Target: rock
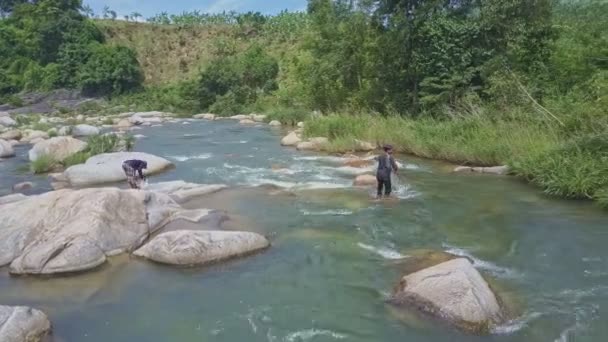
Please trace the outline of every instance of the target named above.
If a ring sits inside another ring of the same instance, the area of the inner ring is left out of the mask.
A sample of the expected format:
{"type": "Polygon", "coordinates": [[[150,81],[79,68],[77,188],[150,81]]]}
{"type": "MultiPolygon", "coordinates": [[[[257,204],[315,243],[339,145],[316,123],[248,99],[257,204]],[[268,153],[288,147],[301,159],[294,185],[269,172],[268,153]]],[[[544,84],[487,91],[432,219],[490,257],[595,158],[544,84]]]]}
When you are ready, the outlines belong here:
{"type": "Polygon", "coordinates": [[[366,174],[362,175],[358,175],[354,181],[354,185],[357,186],[376,186],[377,184],[377,180],[375,176],[373,175],[366,174]]]}
{"type": "Polygon", "coordinates": [[[457,166],[454,170],[454,172],[472,172],[473,170],[473,168],[468,166],[457,166]]]}
{"type": "Polygon", "coordinates": [[[227,186],[223,184],[204,185],[204,184],[189,183],[182,181],[174,181],[168,182],[150,184],[144,189],[151,191],[169,194],[172,199],[179,203],[184,203],[194,198],[217,192],[227,188],[227,186]]]}
{"type": "Polygon", "coordinates": [[[257,114],[251,114],[251,119],[256,122],[264,122],[266,119],[267,115],[257,114]]]}
{"type": "Polygon", "coordinates": [[[256,122],[250,119],[244,119],[239,121],[239,124],[246,125],[254,125],[256,122]]]}
{"type": "Polygon", "coordinates": [[[11,115],[7,112],[5,111],[4,111],[0,111],[0,117],[6,117],[11,115]]]}
{"type": "Polygon", "coordinates": [[[22,138],[22,134],[21,131],[17,130],[11,130],[0,134],[0,139],[7,140],[19,140],[22,138]]]}
{"type": "Polygon", "coordinates": [[[500,175],[504,175],[508,174],[510,170],[508,166],[483,167],[482,167],[457,166],[454,170],[454,172],[470,172],[483,173],[500,175]]]}
{"type": "Polygon", "coordinates": [[[24,135],[21,140],[22,142],[29,143],[33,140],[39,138],[44,139],[48,139],[49,137],[48,133],[46,132],[35,130],[26,130],[24,135]]]}
{"type": "Polygon", "coordinates": [[[281,122],[276,120],[274,120],[269,123],[270,126],[274,126],[277,127],[282,126],[281,122]]]}
{"type": "Polygon", "coordinates": [[[322,137],[315,137],[317,138],[312,138],[305,142],[301,142],[297,144],[296,148],[299,150],[311,150],[320,151],[324,149],[329,142],[330,141],[326,138],[322,137]]]}
{"type": "Polygon", "coordinates": [[[0,158],[6,158],[15,156],[15,153],[13,148],[11,144],[5,140],[0,139],[0,158]]]}
{"type": "Polygon", "coordinates": [[[142,126],[146,126],[147,127],[152,126],[152,123],[150,122],[144,122],[140,125],[142,126]]]}
{"type": "Polygon", "coordinates": [[[508,174],[510,170],[508,166],[497,166],[493,167],[484,167],[482,170],[483,173],[493,174],[500,175],[504,175],[508,174]]]}
{"type": "Polygon", "coordinates": [[[142,125],[149,124],[162,123],[163,121],[163,119],[159,117],[145,117],[147,118],[142,118],[142,125]]]}
{"type": "Polygon", "coordinates": [[[270,244],[266,238],[256,233],[231,231],[198,231],[183,230],[163,233],[157,236],[141,248],[134,252],[134,255],[143,257],[161,263],[173,265],[200,265],[245,255],[267,248],[270,244]]]}
{"type": "Polygon", "coordinates": [[[343,166],[353,167],[358,168],[363,168],[368,167],[374,165],[374,161],[375,160],[371,159],[352,158],[347,160],[343,162],[343,166]]]}
{"type": "Polygon", "coordinates": [[[215,114],[205,113],[207,114],[198,114],[193,116],[193,118],[197,119],[214,120],[216,116],[215,114]]]}
{"type": "Polygon", "coordinates": [[[0,118],[0,125],[8,127],[16,126],[17,124],[18,123],[9,116],[3,116],[1,117],[0,118]]]}
{"type": "Polygon", "coordinates": [[[167,113],[162,112],[158,111],[151,111],[147,112],[140,112],[132,113],[133,115],[131,116],[137,116],[141,118],[161,117],[167,116],[167,113]]]}
{"type": "Polygon", "coordinates": [[[67,136],[71,134],[72,128],[71,126],[62,126],[58,131],[58,135],[61,136],[67,136]]]}
{"type": "Polygon", "coordinates": [[[28,196],[21,194],[12,194],[6,196],[0,197],[0,205],[17,202],[28,198],[28,196]]]}
{"type": "Polygon", "coordinates": [[[21,182],[23,183],[14,184],[12,188],[13,192],[18,192],[28,190],[33,188],[34,187],[34,183],[30,182],[21,182]]]}
{"type": "Polygon", "coordinates": [[[0,341],[7,342],[38,342],[43,340],[50,333],[51,325],[46,315],[41,311],[32,308],[19,306],[15,307],[5,306],[0,306],[0,341]]]}
{"type": "Polygon", "coordinates": [[[374,144],[364,141],[358,140],[354,140],[355,146],[355,150],[361,152],[367,152],[375,150],[375,148],[374,144]]]}
{"type": "Polygon", "coordinates": [[[473,333],[488,333],[491,326],[502,323],[504,319],[504,315],[496,297],[484,279],[468,260],[463,258],[457,258],[419,271],[408,275],[404,276],[395,290],[390,302],[394,304],[416,308],[424,313],[446,321],[465,331],[473,333]]]}
{"type": "Polygon", "coordinates": [[[301,140],[299,136],[294,132],[291,132],[281,140],[281,145],[286,146],[296,146],[299,142],[300,144],[301,140]]]}
{"type": "Polygon", "coordinates": [[[141,125],[143,122],[143,118],[136,114],[132,116],[127,120],[133,125],[141,125]]]}
{"type": "Polygon", "coordinates": [[[19,141],[15,140],[9,140],[8,142],[12,147],[22,144],[19,141]]]}
{"type": "Polygon", "coordinates": [[[126,119],[123,119],[119,121],[118,122],[116,125],[117,128],[128,128],[132,126],[133,125],[130,120],[126,119]]]}
{"type": "Polygon", "coordinates": [[[51,173],[47,175],[47,179],[51,182],[66,182],[68,181],[64,174],[60,172],[61,173],[51,173]]]}
{"type": "Polygon", "coordinates": [[[44,155],[50,156],[54,160],[61,161],[74,154],[83,150],[87,147],[87,143],[80,140],[65,136],[52,138],[36,143],[28,153],[30,161],[35,161],[44,155]]]}
{"type": "Polygon", "coordinates": [[[84,115],[81,114],[77,116],[76,117],[75,119],[80,122],[84,121],[84,115]]]}
{"type": "Polygon", "coordinates": [[[90,136],[94,135],[98,135],[101,131],[96,127],[84,124],[80,124],[73,127],[72,131],[72,135],[76,137],[90,136]]]}
{"type": "Polygon", "coordinates": [[[122,168],[122,163],[127,160],[132,159],[137,159],[147,161],[148,165],[148,169],[143,172],[148,175],[161,172],[171,167],[173,164],[166,159],[145,153],[137,152],[117,152],[115,153],[110,153],[94,156],[88,159],[85,164],[75,165],[68,168],[64,173],[71,186],[78,187],[114,182],[125,181],[126,177],[122,168]]]}
{"type": "Polygon", "coordinates": [[[250,119],[251,119],[251,116],[249,115],[244,115],[240,114],[242,115],[236,115],[229,117],[229,119],[241,121],[241,120],[250,119]]]}
{"type": "Polygon", "coordinates": [[[114,188],[91,188],[79,190],[66,189],[28,197],[19,201],[3,205],[0,211],[0,221],[2,225],[0,232],[0,266],[10,264],[10,272],[14,274],[48,274],[78,272],[94,268],[104,263],[107,256],[123,253],[137,248],[153,232],[157,229],[159,224],[181,208],[165,194],[131,190],[122,190],[114,188]]]}
{"type": "Polygon", "coordinates": [[[305,124],[304,122],[298,122],[297,125],[298,128],[304,128],[305,124]]]}
{"type": "Polygon", "coordinates": [[[41,137],[36,138],[32,139],[29,143],[33,145],[35,145],[41,142],[45,141],[45,139],[41,137]]]}

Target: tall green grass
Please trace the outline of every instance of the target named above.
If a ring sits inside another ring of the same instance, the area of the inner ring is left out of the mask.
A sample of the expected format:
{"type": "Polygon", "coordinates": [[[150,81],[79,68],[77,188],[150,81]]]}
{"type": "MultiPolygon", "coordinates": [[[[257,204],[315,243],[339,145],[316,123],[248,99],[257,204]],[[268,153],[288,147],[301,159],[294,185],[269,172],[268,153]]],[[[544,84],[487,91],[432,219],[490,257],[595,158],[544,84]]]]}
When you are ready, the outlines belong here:
{"type": "Polygon", "coordinates": [[[47,155],[41,155],[37,160],[33,161],[30,165],[31,170],[36,174],[40,174],[47,173],[53,170],[57,165],[57,161],[55,160],[51,157],[47,155]]]}

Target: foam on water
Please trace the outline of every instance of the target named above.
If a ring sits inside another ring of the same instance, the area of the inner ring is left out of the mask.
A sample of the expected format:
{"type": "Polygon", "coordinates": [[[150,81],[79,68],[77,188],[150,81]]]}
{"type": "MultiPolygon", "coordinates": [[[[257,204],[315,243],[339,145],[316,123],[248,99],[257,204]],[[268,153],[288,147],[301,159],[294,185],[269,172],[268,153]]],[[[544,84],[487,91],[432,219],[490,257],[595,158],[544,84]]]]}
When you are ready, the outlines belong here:
{"type": "Polygon", "coordinates": [[[386,259],[393,260],[403,259],[407,257],[408,256],[403,255],[392,249],[384,247],[376,247],[362,243],[358,243],[357,245],[361,248],[369,251],[381,256],[386,259]]]}
{"type": "Polygon", "coordinates": [[[308,216],[346,216],[351,215],[354,213],[352,211],[344,209],[334,210],[314,211],[310,211],[302,209],[300,211],[303,215],[308,216]]]}
{"type": "Polygon", "coordinates": [[[296,156],[292,159],[302,161],[318,161],[334,163],[341,163],[348,159],[343,157],[329,156],[296,156]]]}
{"type": "Polygon", "coordinates": [[[501,325],[493,327],[490,333],[502,335],[507,335],[512,334],[526,327],[533,321],[537,319],[543,315],[538,312],[531,312],[513,320],[511,320],[501,325]]]}
{"type": "Polygon", "coordinates": [[[208,159],[212,157],[212,154],[208,153],[204,153],[202,154],[190,156],[179,155],[175,156],[168,156],[166,157],[177,161],[182,162],[190,160],[194,160],[196,159],[201,160],[208,159]]]}
{"type": "Polygon", "coordinates": [[[308,329],[306,330],[302,330],[288,334],[284,340],[288,342],[305,341],[309,341],[318,336],[324,336],[331,337],[335,339],[343,339],[347,337],[346,335],[342,334],[329,330],[308,329]]]}
{"type": "Polygon", "coordinates": [[[512,269],[504,267],[499,266],[491,262],[479,259],[475,257],[470,253],[466,250],[445,244],[443,244],[443,247],[446,248],[446,252],[451,254],[468,258],[473,260],[473,266],[488,272],[494,275],[499,277],[512,278],[517,278],[520,276],[517,272],[512,269]]]}

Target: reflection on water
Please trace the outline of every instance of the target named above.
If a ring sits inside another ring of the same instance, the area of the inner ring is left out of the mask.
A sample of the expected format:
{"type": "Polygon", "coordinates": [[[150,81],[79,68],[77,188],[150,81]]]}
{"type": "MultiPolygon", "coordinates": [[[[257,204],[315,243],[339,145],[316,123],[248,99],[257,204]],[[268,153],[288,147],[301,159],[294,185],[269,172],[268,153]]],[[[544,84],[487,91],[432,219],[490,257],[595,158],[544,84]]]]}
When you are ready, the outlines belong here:
{"type": "MultiPolygon", "coordinates": [[[[371,201],[372,190],[350,188],[358,169],[345,168],[340,158],[296,152],[278,145],[279,133],[266,127],[244,127],[224,121],[169,124],[140,131],[147,137],[137,142],[137,150],[164,156],[174,162],[177,168],[150,180],[157,181],[181,179],[192,182],[229,184],[232,189],[190,202],[186,206],[228,210],[228,229],[249,229],[268,235],[274,245],[268,251],[251,257],[203,268],[187,269],[164,267],[126,256],[111,259],[111,264],[97,271],[70,278],[11,278],[4,268],[0,274],[0,303],[37,306],[49,313],[59,341],[487,341],[602,341],[608,339],[608,280],[606,214],[588,204],[549,199],[515,179],[480,175],[457,175],[446,172],[442,164],[401,156],[399,161],[406,166],[398,181],[399,201],[379,202],[371,201]],[[383,302],[408,265],[407,261],[429,251],[445,251],[470,258],[498,291],[517,307],[518,316],[488,336],[471,337],[401,311],[396,313],[383,302]]],[[[10,185],[30,178],[17,170],[25,163],[26,148],[19,148],[17,158],[0,162],[0,192],[10,192],[10,185]]],[[[38,192],[49,187],[43,178],[36,178],[38,192]]]]}

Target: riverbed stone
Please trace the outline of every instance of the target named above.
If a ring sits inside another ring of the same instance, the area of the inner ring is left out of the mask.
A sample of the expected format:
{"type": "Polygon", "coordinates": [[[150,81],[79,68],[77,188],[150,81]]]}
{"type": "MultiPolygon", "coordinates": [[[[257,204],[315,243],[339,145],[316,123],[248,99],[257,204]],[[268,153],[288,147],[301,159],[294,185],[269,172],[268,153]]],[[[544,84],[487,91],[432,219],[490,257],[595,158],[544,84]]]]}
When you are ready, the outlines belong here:
{"type": "Polygon", "coordinates": [[[7,158],[15,156],[15,152],[12,145],[7,141],[5,140],[0,139],[0,158],[7,158]]]}
{"type": "Polygon", "coordinates": [[[216,116],[215,114],[207,113],[203,113],[201,114],[197,114],[192,117],[195,119],[213,120],[214,120],[216,116]]]}
{"type": "Polygon", "coordinates": [[[116,123],[116,127],[120,129],[121,128],[128,128],[132,126],[133,125],[130,120],[126,119],[121,119],[116,123]]]}
{"type": "Polygon", "coordinates": [[[20,201],[28,198],[28,196],[18,193],[17,194],[13,194],[0,197],[0,205],[2,205],[6,204],[20,201]]]}
{"type": "Polygon", "coordinates": [[[116,152],[97,155],[90,158],[83,164],[72,166],[65,170],[64,175],[72,187],[80,187],[106,183],[124,181],[126,177],[122,168],[122,163],[127,160],[134,159],[147,161],[148,167],[143,173],[147,175],[159,173],[173,166],[171,162],[163,158],[149,154],[140,152],[116,152]]]}
{"type": "Polygon", "coordinates": [[[301,150],[322,151],[330,141],[326,138],[322,137],[314,137],[316,138],[312,138],[307,141],[301,142],[296,145],[297,150],[301,150]]]}
{"type": "Polygon", "coordinates": [[[298,128],[304,128],[305,124],[304,122],[298,122],[297,125],[298,128]]]}
{"type": "Polygon", "coordinates": [[[355,186],[362,186],[360,187],[369,186],[376,186],[377,184],[377,180],[375,176],[374,175],[366,174],[362,174],[364,175],[359,175],[355,178],[354,183],[355,186]]]}
{"type": "Polygon", "coordinates": [[[281,122],[277,120],[274,120],[270,121],[269,125],[271,126],[278,127],[282,126],[281,122]]]}
{"type": "Polygon", "coordinates": [[[264,122],[266,119],[267,115],[259,114],[251,114],[251,119],[256,122],[264,122]]]}
{"type": "Polygon", "coordinates": [[[100,132],[99,128],[89,125],[83,124],[79,124],[81,125],[77,125],[72,128],[72,135],[76,137],[83,137],[95,135],[98,135],[100,132]]]}
{"type": "Polygon", "coordinates": [[[31,161],[35,161],[44,156],[49,156],[54,160],[61,161],[74,154],[84,150],[87,146],[87,143],[71,137],[65,136],[60,137],[56,137],[36,143],[28,153],[29,159],[31,161]]]}
{"type": "Polygon", "coordinates": [[[22,138],[22,134],[21,131],[17,130],[10,130],[1,134],[0,135],[0,139],[7,140],[7,141],[12,140],[19,140],[22,138]]]}
{"type": "Polygon", "coordinates": [[[369,142],[364,141],[355,139],[354,141],[355,145],[355,150],[359,152],[367,152],[375,150],[375,145],[369,142]]]}
{"type": "Polygon", "coordinates": [[[301,140],[301,139],[296,132],[291,132],[281,140],[281,145],[286,146],[295,146],[302,141],[301,140]]]}
{"type": "Polygon", "coordinates": [[[9,116],[4,116],[0,117],[0,125],[8,127],[16,126],[17,124],[17,122],[9,116]]]}
{"type": "Polygon", "coordinates": [[[48,133],[46,132],[41,131],[37,130],[25,130],[22,139],[19,141],[26,143],[30,143],[35,139],[48,139],[49,137],[48,133]]]}
{"type": "Polygon", "coordinates": [[[357,168],[365,168],[373,165],[375,160],[371,159],[355,158],[351,158],[349,159],[348,159],[343,162],[343,166],[345,166],[357,168]]]}
{"type": "Polygon", "coordinates": [[[14,184],[12,188],[13,192],[19,192],[28,190],[33,188],[34,187],[34,183],[30,182],[22,182],[20,183],[14,184]]]}
{"type": "Polygon", "coordinates": [[[178,203],[184,203],[194,198],[214,193],[227,188],[227,185],[221,184],[205,184],[189,183],[182,181],[173,181],[169,182],[166,182],[150,184],[144,188],[147,190],[164,193],[170,195],[170,197],[178,203]]]}
{"type": "Polygon", "coordinates": [[[250,115],[238,114],[240,115],[234,115],[229,117],[229,119],[241,121],[242,120],[249,119],[250,121],[251,117],[250,115]]]}
{"type": "Polygon", "coordinates": [[[256,122],[250,119],[244,119],[239,121],[239,124],[244,125],[252,125],[256,124],[256,122]]]}
{"type": "Polygon", "coordinates": [[[201,265],[245,255],[267,248],[270,244],[264,236],[251,232],[227,231],[202,231],[182,230],[163,233],[157,236],[141,248],[134,252],[134,255],[144,257],[159,263],[184,266],[191,265],[201,265]]]}
{"type": "Polygon", "coordinates": [[[476,333],[488,333],[491,327],[504,321],[504,315],[500,306],[499,301],[485,280],[473,266],[469,260],[462,258],[457,258],[410,274],[403,277],[395,289],[390,302],[394,304],[416,309],[431,316],[445,321],[467,332],[476,333]]]}
{"type": "Polygon", "coordinates": [[[478,173],[494,174],[499,175],[504,175],[509,174],[510,170],[508,166],[481,167],[459,166],[458,166],[452,171],[459,173],[473,172],[478,173]]]}
{"type": "Polygon", "coordinates": [[[4,306],[0,305],[0,341],[7,342],[38,342],[43,340],[50,332],[51,328],[51,324],[47,317],[42,311],[28,307],[20,306],[4,306]]]}
{"type": "Polygon", "coordinates": [[[72,128],[71,126],[63,126],[59,128],[58,133],[59,136],[67,136],[71,134],[72,128]]]}

